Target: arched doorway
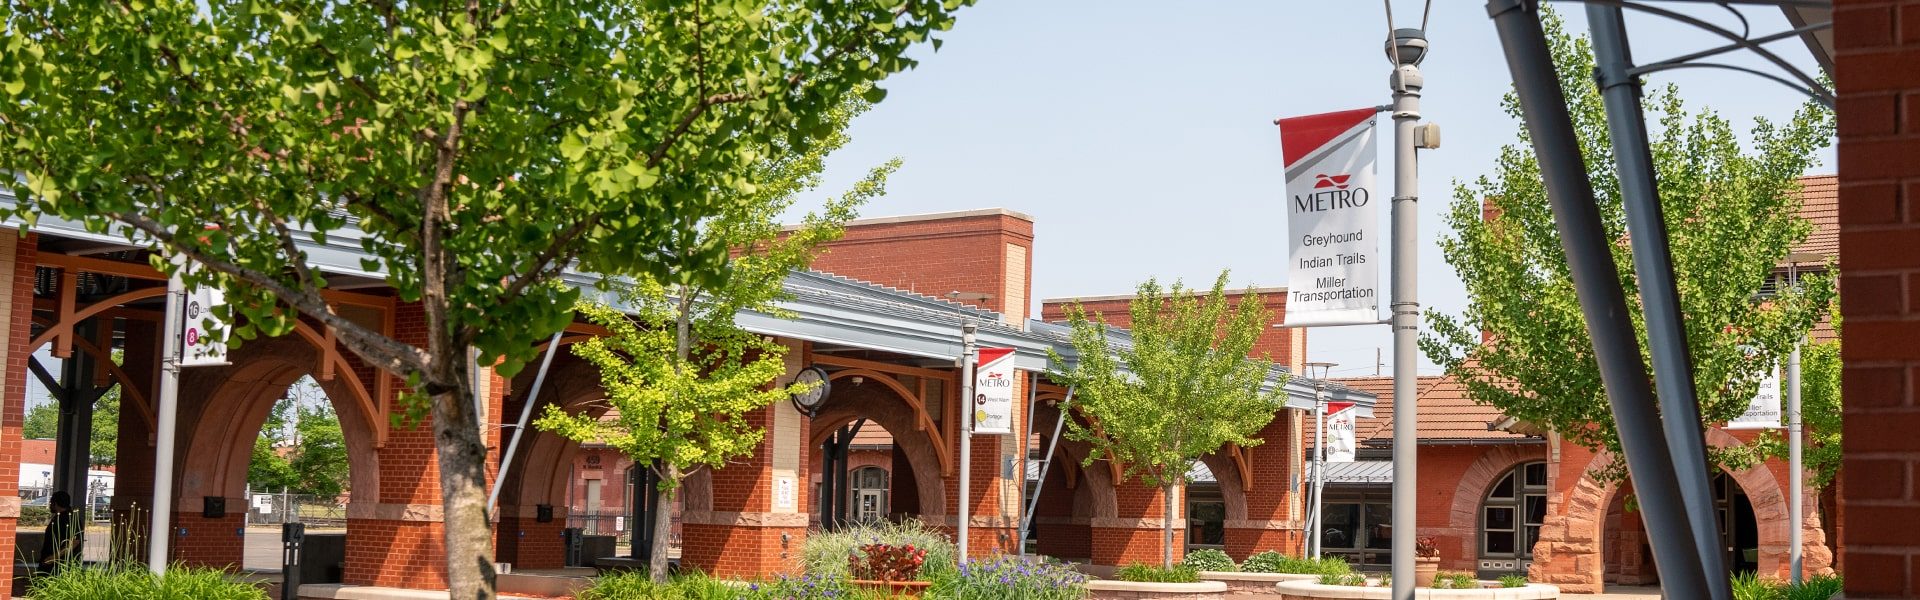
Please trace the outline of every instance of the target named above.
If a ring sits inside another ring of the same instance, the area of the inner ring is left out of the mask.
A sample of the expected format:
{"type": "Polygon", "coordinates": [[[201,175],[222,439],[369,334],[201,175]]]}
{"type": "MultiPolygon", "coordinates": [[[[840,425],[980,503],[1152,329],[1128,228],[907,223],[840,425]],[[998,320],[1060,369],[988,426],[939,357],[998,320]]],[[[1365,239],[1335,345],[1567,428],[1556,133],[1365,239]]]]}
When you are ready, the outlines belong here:
{"type": "Polygon", "coordinates": [[[1717,472],[1712,482],[1716,519],[1720,534],[1720,546],[1725,554],[1725,563],[1733,574],[1758,572],[1760,539],[1758,524],[1753,504],[1738,482],[1724,472],[1717,472]]]}
{"type": "Polygon", "coordinates": [[[1479,511],[1479,523],[1477,535],[1477,550],[1480,577],[1487,578],[1526,573],[1533,562],[1535,545],[1547,516],[1547,462],[1533,461],[1516,465],[1498,478],[1484,493],[1479,511]]]}
{"type": "MultiPolygon", "coordinates": [[[[295,381],[275,403],[255,440],[249,463],[245,501],[238,509],[245,514],[244,560],[241,566],[250,571],[279,571],[282,567],[282,526],[299,522],[317,549],[322,536],[337,536],[344,542],[347,503],[351,497],[350,463],[339,416],[319,382],[309,376],[295,381]]],[[[336,580],[344,573],[334,573],[322,581],[336,580]]]]}

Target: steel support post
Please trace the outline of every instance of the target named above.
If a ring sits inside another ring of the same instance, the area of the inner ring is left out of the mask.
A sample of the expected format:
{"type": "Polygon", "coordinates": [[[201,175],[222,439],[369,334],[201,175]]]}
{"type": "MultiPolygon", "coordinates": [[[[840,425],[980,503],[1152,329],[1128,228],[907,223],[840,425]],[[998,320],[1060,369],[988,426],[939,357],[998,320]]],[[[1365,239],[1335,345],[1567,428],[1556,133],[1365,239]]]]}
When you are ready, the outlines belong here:
{"type": "MultiPolygon", "coordinates": [[[[1648,530],[1678,533],[1649,538],[1668,597],[1721,599],[1731,597],[1725,579],[1710,583],[1688,514],[1672,453],[1658,413],[1652,388],[1641,359],[1638,343],[1611,251],[1614,241],[1605,232],[1538,13],[1538,3],[1531,0],[1489,0],[1487,10],[1496,26],[1536,155],[1595,354],[1648,530]]],[[[1683,425],[1697,431],[1697,421],[1683,425]]]]}
{"type": "MultiPolygon", "coordinates": [[[[1717,551],[1719,534],[1710,484],[1712,477],[1706,455],[1692,364],[1654,167],[1652,162],[1638,77],[1631,75],[1632,61],[1622,9],[1617,5],[1588,4],[1587,11],[1596,59],[1595,75],[1603,98],[1616,165],[1616,175],[1627,220],[1637,285],[1640,293],[1658,403],[1671,462],[1700,566],[1709,583],[1726,581],[1727,569],[1723,554],[1717,551]]],[[[1724,583],[1709,588],[1712,600],[1729,600],[1732,592],[1724,583]]]]}
{"type": "Polygon", "coordinates": [[[1395,186],[1391,206],[1391,325],[1393,333],[1393,389],[1394,393],[1392,449],[1393,477],[1391,510],[1392,596],[1393,600],[1414,600],[1414,550],[1417,539],[1416,515],[1418,438],[1417,387],[1419,308],[1416,289],[1418,264],[1417,233],[1418,192],[1415,128],[1420,116],[1420,98],[1424,80],[1416,64],[1419,57],[1406,57],[1392,72],[1395,168],[1395,186]]]}

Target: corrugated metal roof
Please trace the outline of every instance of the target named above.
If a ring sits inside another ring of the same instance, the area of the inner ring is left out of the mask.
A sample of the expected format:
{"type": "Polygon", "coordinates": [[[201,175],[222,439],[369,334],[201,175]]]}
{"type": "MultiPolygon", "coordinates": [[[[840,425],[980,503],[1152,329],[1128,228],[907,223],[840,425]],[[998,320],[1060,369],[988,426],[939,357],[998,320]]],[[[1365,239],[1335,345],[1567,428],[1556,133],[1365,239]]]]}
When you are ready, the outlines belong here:
{"type": "Polygon", "coordinates": [[[1330,462],[1325,465],[1325,483],[1330,484],[1391,484],[1393,477],[1392,461],[1374,461],[1330,462]]]}

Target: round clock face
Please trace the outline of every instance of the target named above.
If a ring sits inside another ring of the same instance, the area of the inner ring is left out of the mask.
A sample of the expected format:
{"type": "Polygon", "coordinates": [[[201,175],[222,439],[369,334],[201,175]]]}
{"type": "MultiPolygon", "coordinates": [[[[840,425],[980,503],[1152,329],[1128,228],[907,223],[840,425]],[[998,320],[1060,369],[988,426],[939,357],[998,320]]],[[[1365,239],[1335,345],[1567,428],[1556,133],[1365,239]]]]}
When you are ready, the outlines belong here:
{"type": "Polygon", "coordinates": [[[819,407],[824,401],[829,391],[829,383],[826,372],[818,367],[808,367],[795,375],[795,384],[810,384],[810,389],[794,395],[793,399],[794,405],[804,411],[810,411],[819,407]]]}

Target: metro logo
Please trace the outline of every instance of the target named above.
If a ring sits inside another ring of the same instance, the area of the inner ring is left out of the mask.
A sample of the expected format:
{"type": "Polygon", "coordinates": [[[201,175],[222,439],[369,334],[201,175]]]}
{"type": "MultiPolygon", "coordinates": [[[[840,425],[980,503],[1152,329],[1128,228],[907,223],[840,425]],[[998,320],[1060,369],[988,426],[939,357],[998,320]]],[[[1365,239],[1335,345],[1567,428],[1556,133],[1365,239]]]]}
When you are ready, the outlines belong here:
{"type": "Polygon", "coordinates": [[[1332,187],[1343,190],[1347,188],[1351,174],[1337,174],[1339,175],[1315,174],[1316,183],[1313,187],[1317,189],[1332,187]]]}

